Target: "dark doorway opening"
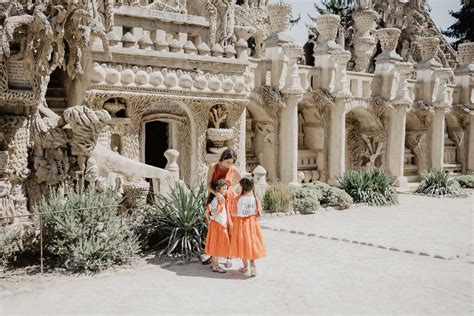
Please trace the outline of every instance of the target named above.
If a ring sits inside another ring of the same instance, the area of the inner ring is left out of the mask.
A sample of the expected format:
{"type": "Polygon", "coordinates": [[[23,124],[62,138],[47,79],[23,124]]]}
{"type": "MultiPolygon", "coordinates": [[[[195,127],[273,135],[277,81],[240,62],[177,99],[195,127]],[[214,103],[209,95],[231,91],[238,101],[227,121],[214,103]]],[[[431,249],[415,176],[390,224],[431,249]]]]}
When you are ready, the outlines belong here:
{"type": "Polygon", "coordinates": [[[169,124],[159,121],[152,121],[145,124],[145,163],[159,168],[165,168],[167,161],[164,155],[165,151],[169,149],[169,124]]]}

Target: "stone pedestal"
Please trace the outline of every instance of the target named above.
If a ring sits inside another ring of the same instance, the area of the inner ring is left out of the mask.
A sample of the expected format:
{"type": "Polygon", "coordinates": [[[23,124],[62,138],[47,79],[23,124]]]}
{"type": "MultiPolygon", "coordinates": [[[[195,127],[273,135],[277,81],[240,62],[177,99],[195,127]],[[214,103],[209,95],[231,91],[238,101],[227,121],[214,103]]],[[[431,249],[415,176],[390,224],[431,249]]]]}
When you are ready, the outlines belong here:
{"type": "Polygon", "coordinates": [[[444,156],[444,142],[445,120],[445,109],[441,107],[435,107],[432,123],[431,140],[431,168],[433,169],[438,168],[442,168],[443,164],[444,156]]]}
{"type": "Polygon", "coordinates": [[[408,103],[404,104],[395,105],[390,115],[390,120],[389,135],[387,153],[387,164],[389,173],[396,178],[396,186],[403,187],[407,186],[407,179],[404,175],[404,165],[405,143],[406,108],[407,110],[408,103]]]}
{"type": "Polygon", "coordinates": [[[331,109],[330,127],[329,158],[329,176],[328,183],[331,185],[336,185],[338,181],[337,178],[341,176],[345,170],[345,107],[344,99],[336,98],[335,105],[331,109]]]}
{"type": "Polygon", "coordinates": [[[280,177],[282,182],[287,183],[297,183],[298,139],[298,106],[297,106],[300,95],[296,94],[290,94],[285,97],[286,107],[281,110],[280,117],[279,145],[280,159],[279,163],[280,169],[280,177]]]}

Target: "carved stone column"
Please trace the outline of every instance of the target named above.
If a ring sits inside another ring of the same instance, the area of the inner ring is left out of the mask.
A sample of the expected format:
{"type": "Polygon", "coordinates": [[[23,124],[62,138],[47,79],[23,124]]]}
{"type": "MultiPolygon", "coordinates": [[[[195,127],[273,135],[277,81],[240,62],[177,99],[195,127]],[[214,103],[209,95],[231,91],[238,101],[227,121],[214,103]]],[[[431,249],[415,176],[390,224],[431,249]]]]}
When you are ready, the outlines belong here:
{"type": "Polygon", "coordinates": [[[470,42],[466,43],[459,44],[459,54],[460,64],[459,68],[455,70],[456,78],[456,85],[460,87],[459,92],[459,101],[456,103],[463,104],[468,104],[472,102],[473,86],[471,78],[474,76],[474,42],[470,42]]]}
{"type": "Polygon", "coordinates": [[[317,44],[314,48],[315,63],[315,67],[320,68],[319,88],[328,90],[331,94],[334,90],[335,82],[335,70],[336,66],[334,61],[331,57],[331,54],[336,51],[343,51],[343,48],[335,42],[336,37],[339,26],[340,18],[338,15],[328,14],[324,14],[317,17],[317,28],[319,33],[320,33],[317,44]]]}
{"type": "Polygon", "coordinates": [[[431,141],[431,168],[442,168],[444,159],[444,142],[445,120],[445,107],[436,107],[434,110],[433,121],[432,119],[431,134],[432,134],[431,141]]]}
{"type": "Polygon", "coordinates": [[[245,107],[241,114],[240,123],[240,140],[238,157],[239,163],[239,167],[240,171],[242,174],[246,172],[246,129],[246,116],[247,110],[245,107]]]}
{"type": "Polygon", "coordinates": [[[474,113],[469,114],[469,123],[468,130],[469,128],[468,141],[468,147],[467,168],[467,174],[474,174],[474,113]]]}
{"type": "Polygon", "coordinates": [[[353,50],[355,65],[354,70],[361,72],[367,72],[370,64],[370,61],[374,53],[375,43],[375,39],[369,32],[374,28],[375,24],[375,20],[377,16],[376,12],[372,10],[358,10],[352,14],[353,16],[356,32],[355,36],[353,40],[354,52],[353,50]]]}
{"type": "Polygon", "coordinates": [[[331,54],[331,59],[335,62],[336,66],[335,81],[334,93],[333,94],[337,97],[346,97],[351,96],[349,85],[349,81],[347,79],[347,73],[346,75],[347,67],[347,62],[351,59],[351,55],[349,51],[338,51],[331,54]]]}
{"type": "Polygon", "coordinates": [[[341,176],[345,170],[345,115],[346,117],[345,108],[345,99],[341,98],[337,98],[335,101],[335,105],[331,108],[330,119],[330,125],[329,158],[329,176],[328,183],[335,186],[338,182],[337,178],[341,176]]]}
{"type": "Polygon", "coordinates": [[[280,180],[285,183],[297,184],[297,173],[298,151],[298,102],[301,96],[298,94],[287,94],[285,97],[285,102],[286,106],[280,111],[279,150],[280,180]]]}
{"type": "Polygon", "coordinates": [[[408,92],[407,80],[413,66],[411,63],[400,63],[395,63],[395,75],[398,76],[398,86],[394,101],[392,102],[393,108],[390,114],[390,117],[387,154],[387,165],[389,173],[396,178],[396,186],[403,187],[407,186],[407,179],[404,175],[404,162],[405,144],[406,122],[406,116],[407,108],[412,102],[408,92]]]}
{"type": "Polygon", "coordinates": [[[403,187],[407,186],[407,179],[404,175],[404,162],[405,142],[406,114],[409,103],[404,104],[400,103],[395,105],[390,114],[390,121],[389,126],[387,156],[387,165],[389,173],[396,178],[396,186],[403,187]]]}
{"type": "Polygon", "coordinates": [[[397,45],[400,34],[400,30],[396,28],[385,28],[377,31],[376,35],[381,44],[382,52],[376,59],[376,63],[374,75],[376,76],[377,80],[381,80],[381,91],[376,91],[379,95],[388,100],[393,99],[395,93],[393,84],[395,77],[395,67],[394,65],[402,60],[401,56],[398,55],[395,50],[397,45]]]}

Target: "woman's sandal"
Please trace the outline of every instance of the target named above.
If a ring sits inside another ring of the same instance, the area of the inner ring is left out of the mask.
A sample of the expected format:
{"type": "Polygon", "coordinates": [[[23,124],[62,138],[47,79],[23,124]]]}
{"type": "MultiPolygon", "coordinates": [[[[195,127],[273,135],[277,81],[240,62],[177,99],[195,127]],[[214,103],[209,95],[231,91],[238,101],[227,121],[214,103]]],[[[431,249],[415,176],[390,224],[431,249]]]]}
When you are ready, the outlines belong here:
{"type": "Polygon", "coordinates": [[[238,269],[239,272],[244,273],[244,274],[248,272],[248,268],[244,267],[242,267],[238,269]]]}
{"type": "Polygon", "coordinates": [[[219,266],[217,267],[211,267],[212,271],[215,272],[221,273],[225,273],[228,272],[219,266]]]}

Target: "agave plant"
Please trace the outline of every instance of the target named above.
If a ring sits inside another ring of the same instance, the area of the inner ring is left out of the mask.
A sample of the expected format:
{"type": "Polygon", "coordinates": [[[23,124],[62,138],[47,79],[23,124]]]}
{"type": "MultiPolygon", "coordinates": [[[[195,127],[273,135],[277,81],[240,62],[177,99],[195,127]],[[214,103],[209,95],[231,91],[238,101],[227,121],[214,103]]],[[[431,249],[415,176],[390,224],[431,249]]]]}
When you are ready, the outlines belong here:
{"type": "Polygon", "coordinates": [[[164,255],[176,254],[182,257],[185,261],[189,261],[193,256],[199,256],[203,251],[207,228],[205,221],[205,204],[207,196],[207,188],[203,182],[198,188],[193,190],[188,185],[178,184],[169,195],[161,195],[158,199],[156,206],[159,211],[159,225],[160,235],[164,237],[158,245],[163,247],[161,254],[164,255]]]}
{"type": "Polygon", "coordinates": [[[379,206],[385,206],[398,204],[398,198],[394,186],[394,178],[385,171],[378,169],[367,169],[369,170],[347,171],[339,180],[339,187],[348,193],[353,199],[355,203],[367,203],[368,205],[379,206]]]}
{"type": "Polygon", "coordinates": [[[468,195],[463,192],[459,184],[456,180],[449,178],[449,174],[441,169],[433,169],[423,175],[423,179],[418,187],[415,192],[417,193],[434,196],[462,197],[466,197],[468,195]]]}

